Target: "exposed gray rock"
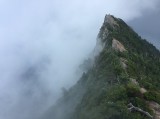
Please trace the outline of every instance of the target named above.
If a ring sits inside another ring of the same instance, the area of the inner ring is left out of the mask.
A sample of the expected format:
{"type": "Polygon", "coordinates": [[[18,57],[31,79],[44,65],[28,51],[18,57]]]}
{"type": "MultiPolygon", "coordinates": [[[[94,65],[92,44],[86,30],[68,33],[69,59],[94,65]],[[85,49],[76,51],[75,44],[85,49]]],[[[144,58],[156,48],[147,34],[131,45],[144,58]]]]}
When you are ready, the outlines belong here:
{"type": "Polygon", "coordinates": [[[112,26],[116,25],[119,26],[118,24],[114,19],[112,15],[106,15],[105,18],[104,23],[107,23],[111,25],[112,26]]]}
{"type": "Polygon", "coordinates": [[[121,43],[117,40],[114,38],[112,41],[112,48],[116,50],[117,51],[123,52],[126,51],[126,50],[122,43],[121,43]]]}

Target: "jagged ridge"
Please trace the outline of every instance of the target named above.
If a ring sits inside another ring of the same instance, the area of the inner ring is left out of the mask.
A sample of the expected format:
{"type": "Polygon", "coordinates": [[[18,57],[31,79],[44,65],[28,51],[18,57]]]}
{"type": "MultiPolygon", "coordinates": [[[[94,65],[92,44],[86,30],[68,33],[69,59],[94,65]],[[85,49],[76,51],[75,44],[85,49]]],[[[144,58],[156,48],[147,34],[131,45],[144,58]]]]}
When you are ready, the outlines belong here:
{"type": "Polygon", "coordinates": [[[127,104],[131,104],[144,111],[148,113],[155,118],[158,119],[160,107],[160,88],[158,84],[160,83],[160,53],[154,46],[143,39],[136,33],[122,20],[118,19],[111,15],[106,15],[104,22],[102,26],[98,35],[98,39],[97,43],[102,44],[103,48],[99,55],[95,57],[95,62],[93,66],[89,69],[87,73],[84,73],[80,80],[70,90],[65,92],[64,96],[59,100],[58,104],[50,109],[51,110],[44,115],[45,119],[52,119],[50,118],[59,119],[145,119],[149,118],[145,114],[131,109],[127,104]]]}

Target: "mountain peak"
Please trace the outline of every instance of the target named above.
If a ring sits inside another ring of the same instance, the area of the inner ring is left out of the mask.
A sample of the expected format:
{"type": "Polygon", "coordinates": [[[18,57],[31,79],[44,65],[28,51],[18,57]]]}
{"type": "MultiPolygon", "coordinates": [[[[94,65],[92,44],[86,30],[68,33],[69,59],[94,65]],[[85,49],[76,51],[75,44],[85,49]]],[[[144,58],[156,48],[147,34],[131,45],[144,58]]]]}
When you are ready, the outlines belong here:
{"type": "Polygon", "coordinates": [[[104,23],[107,23],[111,25],[111,26],[116,25],[118,25],[113,16],[109,14],[108,14],[105,16],[104,23]]]}
{"type": "Polygon", "coordinates": [[[91,66],[89,70],[85,72],[76,84],[71,88],[67,92],[58,102],[58,103],[47,111],[43,119],[95,119],[147,119],[149,118],[160,119],[159,115],[160,113],[160,85],[159,87],[160,79],[160,53],[154,46],[143,39],[131,28],[122,20],[111,15],[106,15],[104,22],[102,26],[98,35],[97,44],[95,50],[98,51],[97,55],[94,60],[93,66],[91,66]]]}

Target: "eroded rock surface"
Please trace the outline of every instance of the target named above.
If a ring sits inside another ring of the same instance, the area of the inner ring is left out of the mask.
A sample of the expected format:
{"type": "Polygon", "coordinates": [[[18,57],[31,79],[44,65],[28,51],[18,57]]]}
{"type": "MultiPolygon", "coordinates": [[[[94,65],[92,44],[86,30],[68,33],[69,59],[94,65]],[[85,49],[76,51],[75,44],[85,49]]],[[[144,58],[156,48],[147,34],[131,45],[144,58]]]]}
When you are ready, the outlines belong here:
{"type": "Polygon", "coordinates": [[[112,48],[116,50],[117,51],[123,52],[126,51],[126,50],[122,43],[121,43],[117,40],[114,38],[112,41],[112,48]]]}

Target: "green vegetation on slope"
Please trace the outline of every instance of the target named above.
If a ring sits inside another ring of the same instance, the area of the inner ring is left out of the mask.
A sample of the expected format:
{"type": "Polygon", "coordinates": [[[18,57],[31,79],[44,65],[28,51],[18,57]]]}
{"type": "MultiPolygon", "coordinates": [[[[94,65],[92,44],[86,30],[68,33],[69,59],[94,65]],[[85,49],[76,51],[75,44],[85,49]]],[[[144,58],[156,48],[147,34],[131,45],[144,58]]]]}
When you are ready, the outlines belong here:
{"type": "Polygon", "coordinates": [[[145,40],[144,40],[139,36],[129,27],[120,19],[112,18],[116,21],[118,25],[113,26],[107,23],[104,23],[98,36],[102,39],[105,44],[105,48],[96,59],[95,66],[91,69],[95,71],[89,73],[89,75],[95,75],[95,77],[91,79],[87,79],[88,83],[87,87],[89,87],[86,92],[81,103],[77,107],[73,119],[140,119],[147,118],[146,116],[139,113],[133,113],[129,112],[127,106],[130,102],[136,106],[152,114],[154,114],[147,104],[147,101],[155,101],[160,104],[160,92],[159,94],[160,88],[159,84],[160,82],[160,54],[158,50],[154,46],[150,44],[145,40]],[[112,42],[113,38],[117,39],[118,41],[122,43],[127,51],[123,52],[116,52],[112,47],[112,42]],[[120,63],[120,58],[126,59],[127,63],[126,62],[127,67],[125,70],[120,63]],[[140,91],[140,87],[144,87],[147,91],[144,95],[140,91]],[[136,85],[130,81],[131,77],[134,79],[140,84],[136,85]],[[103,37],[106,33],[106,28],[108,29],[108,33],[106,37],[101,38],[102,35],[103,37]]]}
{"type": "MultiPolygon", "coordinates": [[[[89,69],[88,73],[84,73],[82,77],[75,86],[68,91],[64,96],[60,102],[64,104],[69,100],[71,104],[77,100],[76,105],[69,107],[73,109],[68,119],[146,119],[149,118],[145,115],[136,111],[130,112],[128,108],[128,104],[131,103],[135,106],[138,107],[154,116],[152,109],[151,109],[148,104],[149,101],[154,101],[160,104],[160,68],[160,53],[154,46],[143,39],[137,34],[125,23],[120,19],[115,18],[112,16],[110,16],[114,21],[113,25],[112,23],[105,22],[101,28],[100,32],[98,36],[101,40],[104,45],[104,49],[102,51],[95,59],[95,63],[93,67],[89,69]],[[118,40],[124,47],[127,50],[122,52],[116,50],[112,47],[112,43],[113,39],[118,40]],[[83,89],[83,93],[80,93],[78,87],[82,87],[80,88],[83,89]],[[145,89],[147,91],[141,92],[141,88],[145,89]],[[122,64],[126,65],[125,68],[122,64]]],[[[64,106],[58,106],[62,108],[64,106]]],[[[66,115],[64,119],[67,119],[66,115]]],[[[64,118],[56,118],[58,119],[62,119],[64,118]]]]}

